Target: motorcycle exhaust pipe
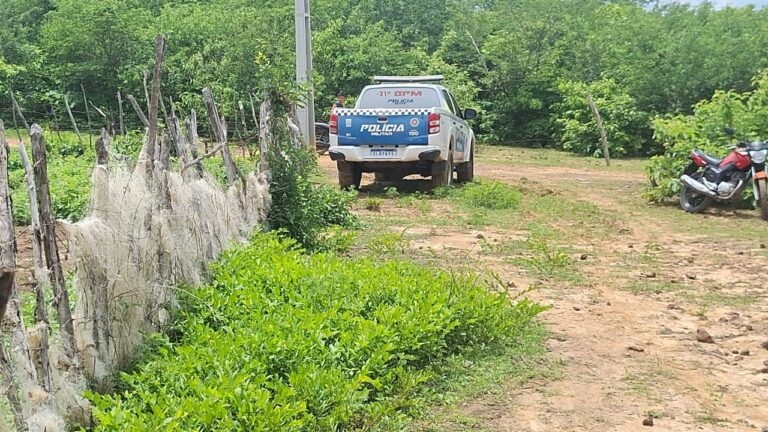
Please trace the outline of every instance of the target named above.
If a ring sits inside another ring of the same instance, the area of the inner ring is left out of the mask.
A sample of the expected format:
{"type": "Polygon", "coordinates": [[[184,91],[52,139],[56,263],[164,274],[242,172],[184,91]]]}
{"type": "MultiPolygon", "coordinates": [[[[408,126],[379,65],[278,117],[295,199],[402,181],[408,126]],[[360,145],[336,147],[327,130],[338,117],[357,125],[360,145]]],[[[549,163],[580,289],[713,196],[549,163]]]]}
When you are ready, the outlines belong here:
{"type": "Polygon", "coordinates": [[[718,198],[717,193],[709,189],[705,185],[689,176],[690,175],[684,175],[680,177],[681,181],[693,189],[697,192],[703,195],[714,198],[718,198]]]}

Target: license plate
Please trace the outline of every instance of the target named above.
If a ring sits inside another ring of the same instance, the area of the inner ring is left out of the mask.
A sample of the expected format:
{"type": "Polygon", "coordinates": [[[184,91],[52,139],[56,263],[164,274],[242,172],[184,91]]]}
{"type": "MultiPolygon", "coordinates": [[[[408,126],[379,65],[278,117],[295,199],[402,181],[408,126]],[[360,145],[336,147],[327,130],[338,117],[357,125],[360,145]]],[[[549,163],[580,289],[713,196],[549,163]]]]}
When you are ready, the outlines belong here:
{"type": "Polygon", "coordinates": [[[378,157],[385,158],[396,157],[397,155],[397,150],[395,149],[371,149],[370,152],[370,156],[373,157],[378,157]]]}

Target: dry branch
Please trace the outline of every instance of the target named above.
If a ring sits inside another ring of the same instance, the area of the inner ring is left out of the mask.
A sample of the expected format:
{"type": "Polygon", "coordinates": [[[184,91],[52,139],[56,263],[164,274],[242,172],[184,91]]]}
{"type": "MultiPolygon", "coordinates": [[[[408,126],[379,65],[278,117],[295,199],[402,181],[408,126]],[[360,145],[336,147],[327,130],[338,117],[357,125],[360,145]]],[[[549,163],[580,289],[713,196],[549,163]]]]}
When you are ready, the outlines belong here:
{"type": "MultiPolygon", "coordinates": [[[[198,156],[199,142],[197,127],[196,111],[191,110],[190,116],[185,119],[186,134],[189,151],[192,158],[196,160],[198,156]]],[[[199,161],[195,164],[198,177],[202,179],[204,172],[203,168],[199,161]]]]}
{"type": "Polygon", "coordinates": [[[265,94],[262,102],[260,106],[260,163],[259,172],[269,172],[269,149],[274,148],[273,138],[271,130],[271,121],[272,117],[271,104],[269,97],[265,94]]]}
{"type": "Polygon", "coordinates": [[[26,120],[24,116],[21,108],[16,99],[12,90],[9,91],[12,101],[12,103],[16,113],[18,113],[18,114],[25,126],[25,128],[28,132],[30,129],[30,127],[26,120]]]}

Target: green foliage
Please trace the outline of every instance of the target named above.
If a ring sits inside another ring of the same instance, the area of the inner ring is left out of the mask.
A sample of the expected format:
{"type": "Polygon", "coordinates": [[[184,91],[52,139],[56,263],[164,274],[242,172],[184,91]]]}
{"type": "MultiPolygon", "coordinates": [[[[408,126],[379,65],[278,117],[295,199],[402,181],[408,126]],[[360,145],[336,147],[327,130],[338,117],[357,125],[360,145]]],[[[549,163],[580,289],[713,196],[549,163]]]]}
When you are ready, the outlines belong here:
{"type": "Polygon", "coordinates": [[[685,167],[689,162],[688,157],[692,149],[700,149],[711,153],[716,156],[724,156],[728,151],[728,145],[733,144],[725,132],[725,126],[731,126],[738,132],[740,140],[765,139],[768,128],[768,72],[764,72],[754,80],[755,89],[751,92],[741,93],[733,91],[716,91],[710,100],[701,102],[694,106],[694,115],[659,116],[653,119],[654,138],[664,146],[664,154],[652,158],[646,169],[651,184],[645,194],[652,201],[662,201],[679,193],[680,189],[679,177],[685,167]]]}
{"type": "Polygon", "coordinates": [[[488,181],[481,181],[470,183],[459,189],[455,193],[456,198],[460,200],[462,204],[470,208],[480,208],[494,210],[515,210],[519,208],[521,196],[520,191],[501,182],[493,180],[488,181]]]}
{"type": "MultiPolygon", "coordinates": [[[[92,151],[82,148],[74,134],[60,134],[45,132],[48,166],[47,164],[53,215],[55,219],[65,219],[71,221],[78,221],[84,216],[89,203],[91,187],[90,175],[95,157],[92,151]]],[[[11,194],[14,222],[18,224],[26,224],[30,222],[28,193],[24,175],[24,171],[18,151],[14,149],[9,154],[9,170],[8,177],[11,194]]],[[[31,150],[27,144],[27,151],[30,158],[32,157],[31,150]]]]}
{"type": "Polygon", "coordinates": [[[589,84],[561,80],[557,86],[563,100],[553,106],[553,120],[560,146],[564,149],[580,154],[601,157],[603,152],[600,136],[592,111],[587,101],[587,95],[591,94],[594,102],[599,111],[607,137],[611,156],[617,157],[640,154],[644,150],[647,134],[648,114],[638,110],[636,101],[612,79],[605,79],[589,84]]]}
{"type": "Polygon", "coordinates": [[[133,430],[302,431],[367,429],[383,420],[401,416],[434,377],[433,371],[444,359],[473,349],[489,352],[513,345],[531,327],[531,319],[544,308],[524,299],[513,304],[505,291],[494,295],[471,279],[429,270],[411,263],[392,261],[377,263],[370,259],[348,260],[325,254],[306,256],[290,241],[281,240],[274,234],[257,235],[252,243],[226,252],[214,269],[213,285],[193,290],[175,320],[178,342],[156,344],[160,350],[129,375],[122,375],[125,391],[114,395],[88,395],[95,403],[96,430],[133,430]]]}
{"type": "Polygon", "coordinates": [[[319,171],[315,156],[304,148],[299,148],[288,145],[280,153],[272,152],[269,156],[269,163],[272,174],[272,180],[270,188],[272,199],[268,223],[271,229],[284,231],[288,236],[295,239],[307,249],[321,249],[323,231],[332,226],[355,227],[358,219],[351,213],[351,207],[357,196],[356,191],[340,191],[325,183],[319,181],[319,171]]]}

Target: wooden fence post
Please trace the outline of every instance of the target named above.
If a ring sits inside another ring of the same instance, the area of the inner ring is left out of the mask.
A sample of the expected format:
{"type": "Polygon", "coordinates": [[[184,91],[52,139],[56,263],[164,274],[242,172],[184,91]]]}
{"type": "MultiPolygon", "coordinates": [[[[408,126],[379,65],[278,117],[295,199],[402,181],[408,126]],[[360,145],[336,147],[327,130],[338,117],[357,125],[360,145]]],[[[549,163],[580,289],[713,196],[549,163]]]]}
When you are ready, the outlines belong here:
{"type": "Polygon", "coordinates": [[[609,146],[606,132],[603,125],[602,120],[597,107],[592,97],[591,93],[587,92],[587,101],[589,105],[593,115],[596,124],[600,134],[603,150],[605,161],[607,166],[610,166],[610,161],[609,146]]]}
{"type": "Polygon", "coordinates": [[[69,299],[66,287],[66,283],[58,252],[49,186],[47,170],[46,151],[42,127],[33,123],[30,135],[34,160],[33,166],[37,191],[37,202],[40,214],[45,260],[50,273],[51,284],[54,292],[54,303],[58,311],[58,318],[66,356],[74,362],[76,350],[74,336],[74,330],[69,299]]]}
{"type": "Polygon", "coordinates": [[[269,152],[272,147],[273,149],[271,126],[270,126],[272,119],[271,102],[267,94],[265,93],[260,106],[260,114],[259,118],[260,122],[260,157],[259,172],[265,172],[269,171],[269,152]]]}
{"type": "Polygon", "coordinates": [[[84,149],[84,145],[81,134],[71,110],[71,108],[68,99],[68,97],[65,93],[64,98],[65,106],[69,117],[78,138],[79,143],[82,149],[84,149]]]}
{"type": "Polygon", "coordinates": [[[233,160],[227,144],[227,133],[226,124],[223,118],[219,116],[218,110],[216,106],[214,98],[210,88],[207,87],[203,89],[203,96],[210,123],[211,123],[214,134],[221,148],[222,156],[224,163],[229,185],[233,184],[238,179],[242,180],[243,177],[233,160]]]}
{"type": "Polygon", "coordinates": [[[151,164],[156,163],[156,158],[160,158],[157,128],[158,130],[158,113],[160,97],[160,87],[162,70],[162,66],[165,50],[165,40],[162,35],[158,35],[155,40],[155,62],[153,70],[152,83],[152,91],[149,104],[149,120],[146,148],[146,153],[151,164]]]}
{"type": "Polygon", "coordinates": [[[29,200],[30,214],[30,224],[29,229],[32,240],[32,245],[34,261],[34,273],[36,281],[35,291],[36,295],[36,311],[37,329],[40,335],[39,349],[42,385],[46,391],[51,391],[51,376],[48,352],[48,325],[49,321],[45,299],[44,287],[48,274],[42,255],[43,248],[40,218],[37,202],[37,193],[34,181],[34,172],[24,144],[20,143],[19,147],[20,155],[25,171],[25,178],[29,200]]]}
{"type": "Polygon", "coordinates": [[[10,201],[10,192],[8,188],[7,144],[4,135],[4,125],[0,120],[0,181],[0,229],[0,296],[2,303],[0,321],[7,318],[9,325],[11,342],[10,357],[6,353],[5,344],[0,343],[0,378],[13,415],[16,430],[23,431],[27,430],[23,402],[20,396],[25,395],[36,382],[36,372],[30,360],[29,349],[20,313],[18,296],[15,286],[15,254],[14,250],[15,240],[10,201]],[[12,365],[11,357],[14,361],[12,365]]]}
{"type": "Polygon", "coordinates": [[[123,103],[121,93],[119,90],[117,93],[118,103],[119,125],[120,129],[120,133],[121,135],[125,135],[124,119],[123,107],[123,103]]]}

